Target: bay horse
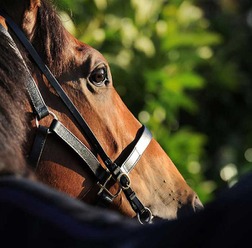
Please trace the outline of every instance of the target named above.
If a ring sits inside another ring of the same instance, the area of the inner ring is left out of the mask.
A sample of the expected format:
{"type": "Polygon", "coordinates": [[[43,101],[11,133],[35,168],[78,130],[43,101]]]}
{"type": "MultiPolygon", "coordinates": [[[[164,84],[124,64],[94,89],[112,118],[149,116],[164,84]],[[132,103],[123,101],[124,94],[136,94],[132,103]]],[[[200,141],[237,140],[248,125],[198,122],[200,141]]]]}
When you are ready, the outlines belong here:
{"type": "Polygon", "coordinates": [[[131,218],[137,216],[140,222],[151,222],[153,217],[164,219],[174,219],[201,210],[203,207],[197,195],[188,185],[169,157],[149,132],[134,116],[125,105],[113,86],[111,73],[106,59],[95,49],[81,42],[71,35],[63,26],[52,3],[46,0],[1,0],[0,14],[7,22],[9,31],[22,55],[35,83],[29,91],[29,97],[35,93],[32,100],[27,97],[24,104],[24,111],[28,119],[28,137],[23,154],[29,158],[30,164],[36,166],[35,172],[40,181],[71,196],[82,200],[90,204],[97,204],[97,199],[103,204],[131,218]]]}
{"type": "Polygon", "coordinates": [[[251,212],[252,206],[252,173],[249,173],[238,181],[236,185],[224,192],[216,199],[205,206],[204,210],[177,220],[161,221],[154,225],[139,225],[130,219],[111,211],[105,210],[101,212],[99,208],[94,208],[90,205],[85,204],[35,180],[33,173],[26,164],[22,148],[26,138],[27,130],[26,113],[24,108],[27,95],[26,84],[29,79],[27,69],[17,53],[8,34],[3,26],[5,22],[0,17],[0,87],[1,91],[0,104],[0,148],[0,223],[1,241],[9,246],[24,245],[28,247],[81,247],[85,246],[92,247],[108,247],[116,248],[124,246],[132,248],[151,247],[174,247],[178,248],[189,247],[202,247],[206,248],[219,247],[246,247],[250,242],[252,216],[251,212]],[[15,90],[19,83],[19,91],[15,90]]]}

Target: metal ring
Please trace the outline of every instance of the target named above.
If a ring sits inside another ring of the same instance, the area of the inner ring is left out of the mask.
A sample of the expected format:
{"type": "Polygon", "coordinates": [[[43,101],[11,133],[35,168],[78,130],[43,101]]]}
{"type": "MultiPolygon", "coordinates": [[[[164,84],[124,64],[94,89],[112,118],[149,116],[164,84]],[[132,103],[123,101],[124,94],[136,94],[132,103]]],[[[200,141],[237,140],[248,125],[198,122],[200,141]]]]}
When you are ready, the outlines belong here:
{"type": "MultiPolygon", "coordinates": [[[[54,119],[58,120],[57,116],[51,111],[49,109],[48,113],[49,111],[49,116],[50,114],[53,118],[54,119]]],[[[37,116],[36,115],[35,122],[37,129],[39,126],[39,121],[37,116]]]]}
{"type": "Polygon", "coordinates": [[[125,173],[121,173],[117,178],[120,185],[123,190],[129,189],[131,182],[129,176],[125,173]],[[124,175],[128,182],[128,185],[126,186],[124,186],[121,182],[122,175],[123,177],[124,175]]]}
{"type": "Polygon", "coordinates": [[[137,214],[138,222],[139,220],[140,224],[146,224],[144,223],[152,224],[153,215],[152,214],[151,210],[148,208],[146,207],[144,208],[145,210],[144,214],[148,214],[148,217],[143,220],[142,221],[141,214],[143,217],[143,212],[142,214],[138,213],[137,214]]]}

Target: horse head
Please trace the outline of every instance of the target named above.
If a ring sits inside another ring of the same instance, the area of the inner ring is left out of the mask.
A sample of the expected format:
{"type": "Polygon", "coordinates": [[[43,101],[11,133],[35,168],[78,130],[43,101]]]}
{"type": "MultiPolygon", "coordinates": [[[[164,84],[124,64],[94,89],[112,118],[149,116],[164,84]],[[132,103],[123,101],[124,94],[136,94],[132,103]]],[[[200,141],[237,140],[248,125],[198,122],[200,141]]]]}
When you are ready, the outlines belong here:
{"type": "Polygon", "coordinates": [[[169,157],[157,142],[134,116],[123,102],[113,86],[112,76],[108,63],[101,53],[88,45],[81,42],[71,35],[63,26],[53,6],[47,0],[2,0],[1,7],[22,30],[53,74],[62,88],[84,119],[91,132],[91,139],[80,129],[80,125],[73,117],[72,113],[62,102],[59,95],[51,85],[50,82],[24,50],[10,28],[10,32],[16,41],[21,52],[40,91],[49,110],[53,114],[39,120],[35,120],[32,108],[28,100],[26,104],[26,113],[29,118],[30,128],[25,154],[29,154],[38,125],[48,127],[55,117],[92,153],[105,171],[113,171],[112,176],[107,179],[105,185],[98,182],[87,166],[66,144],[53,134],[48,134],[45,146],[35,173],[41,181],[68,194],[91,204],[95,204],[98,192],[105,191],[108,195],[112,195],[113,202],[110,207],[130,217],[134,217],[136,214],[128,200],[136,195],[143,205],[152,212],[153,216],[165,219],[173,219],[197,211],[203,207],[197,195],[188,185],[169,157]],[[117,170],[124,172],[120,174],[130,187],[132,195],[127,195],[127,190],[121,191],[122,181],[118,180],[117,170]],[[127,159],[135,161],[128,170],[116,165],[123,165],[127,159]],[[98,145],[92,142],[93,137],[98,140],[98,145]],[[110,159],[111,164],[107,164],[106,158],[110,159]]]}

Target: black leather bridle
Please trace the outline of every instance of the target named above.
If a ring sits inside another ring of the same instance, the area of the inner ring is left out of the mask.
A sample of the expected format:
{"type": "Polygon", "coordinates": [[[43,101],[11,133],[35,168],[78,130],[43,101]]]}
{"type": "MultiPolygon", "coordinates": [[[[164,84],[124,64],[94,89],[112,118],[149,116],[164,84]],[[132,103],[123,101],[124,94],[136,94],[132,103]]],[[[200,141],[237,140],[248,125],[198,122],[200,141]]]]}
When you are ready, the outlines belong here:
{"type": "MultiPolygon", "coordinates": [[[[98,195],[100,200],[111,203],[118,195],[122,191],[123,191],[132,208],[135,212],[141,224],[148,223],[152,223],[152,213],[149,208],[145,207],[138,198],[130,186],[130,179],[129,174],[136,164],[149,144],[152,138],[150,131],[143,125],[138,131],[136,138],[133,142],[134,146],[124,161],[120,163],[113,162],[108,156],[100,144],[90,128],[73,103],[69,98],[59,83],[48,68],[44,63],[33,46],[20,29],[4,10],[0,9],[0,15],[4,17],[8,25],[29,53],[38,67],[48,80],[61,99],[73,116],[78,124],[78,127],[90,145],[100,157],[107,169],[102,166],[95,155],[69,130],[59,121],[54,113],[50,111],[45,103],[41,94],[26,64],[28,78],[27,81],[27,89],[36,119],[37,130],[32,149],[29,158],[31,162],[36,167],[38,164],[48,135],[52,133],[56,135],[78,154],[83,161],[89,168],[95,177],[100,188],[98,195]],[[116,194],[112,195],[106,187],[112,177],[117,183],[118,181],[120,188],[116,194]],[[49,115],[53,115],[53,119],[50,126],[46,127],[39,124],[39,121],[49,115]]],[[[6,29],[0,25],[1,31],[10,37],[11,44],[16,51],[17,55],[24,61],[14,41],[6,29]]],[[[124,153],[122,152],[119,158],[124,153]]]]}

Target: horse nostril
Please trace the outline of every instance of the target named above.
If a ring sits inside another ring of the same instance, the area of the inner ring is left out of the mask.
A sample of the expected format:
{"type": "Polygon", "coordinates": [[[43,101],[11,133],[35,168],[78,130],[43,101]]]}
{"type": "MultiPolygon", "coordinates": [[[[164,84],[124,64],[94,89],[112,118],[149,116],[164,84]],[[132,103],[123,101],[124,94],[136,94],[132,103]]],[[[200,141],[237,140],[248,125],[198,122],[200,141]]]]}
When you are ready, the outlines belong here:
{"type": "Polygon", "coordinates": [[[203,205],[200,200],[196,194],[188,196],[188,200],[187,203],[182,204],[180,208],[178,208],[177,213],[177,218],[179,218],[187,216],[200,211],[204,209],[203,205]]]}

